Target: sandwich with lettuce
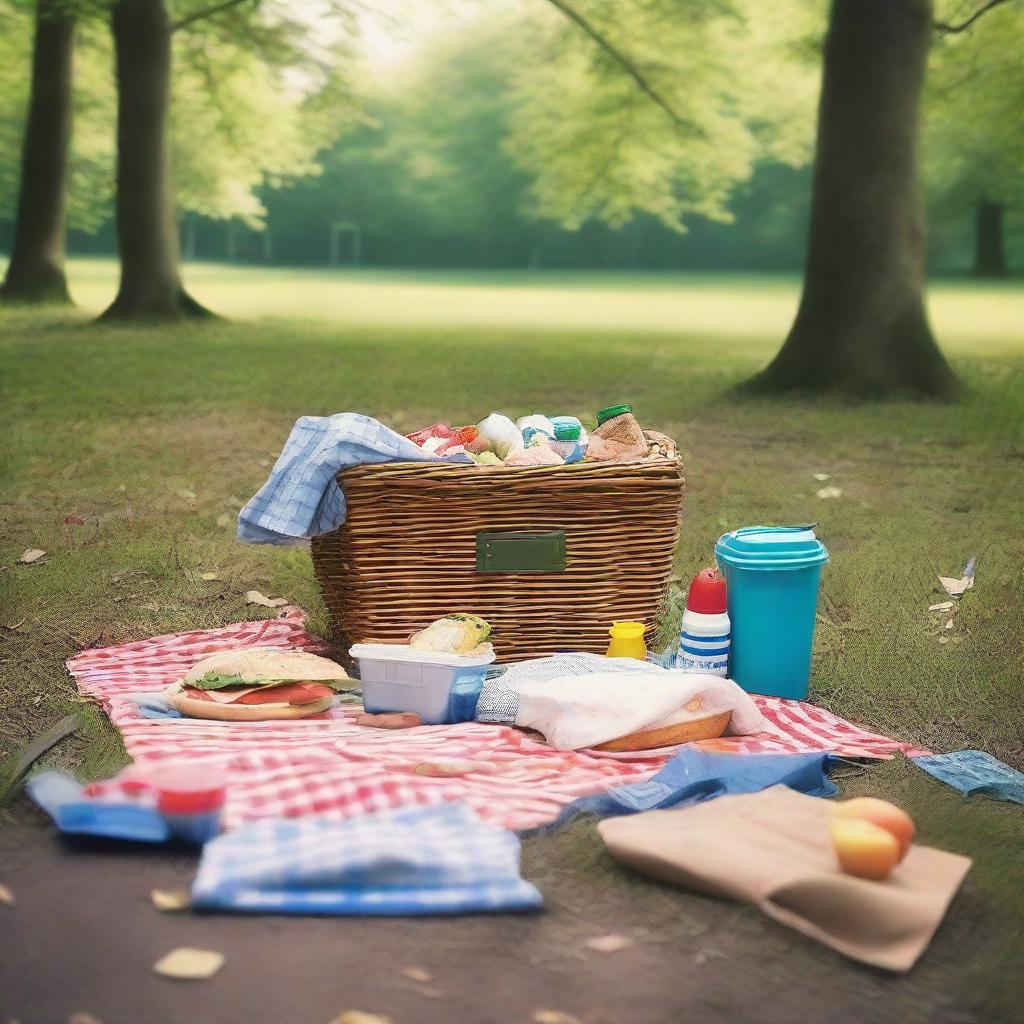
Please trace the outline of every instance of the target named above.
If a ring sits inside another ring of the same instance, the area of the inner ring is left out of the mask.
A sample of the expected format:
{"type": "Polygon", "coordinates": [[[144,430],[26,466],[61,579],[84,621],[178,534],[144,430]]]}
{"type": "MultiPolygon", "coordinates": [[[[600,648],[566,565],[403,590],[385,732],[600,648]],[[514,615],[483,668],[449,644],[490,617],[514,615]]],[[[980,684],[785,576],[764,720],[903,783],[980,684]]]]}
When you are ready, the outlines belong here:
{"type": "Polygon", "coordinates": [[[324,712],[330,707],[338,693],[357,685],[338,664],[328,659],[301,651],[266,648],[249,648],[240,650],[220,652],[196,664],[184,677],[169,688],[165,695],[169,706],[188,717],[232,721],[251,721],[301,718],[324,712]]]}

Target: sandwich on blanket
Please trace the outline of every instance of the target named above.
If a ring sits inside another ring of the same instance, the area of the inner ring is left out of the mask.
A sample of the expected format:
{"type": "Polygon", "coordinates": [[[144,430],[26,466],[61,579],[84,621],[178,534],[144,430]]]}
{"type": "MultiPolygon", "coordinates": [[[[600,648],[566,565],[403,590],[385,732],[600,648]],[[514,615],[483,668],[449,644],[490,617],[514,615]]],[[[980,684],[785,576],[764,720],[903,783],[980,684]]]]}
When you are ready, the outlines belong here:
{"type": "Polygon", "coordinates": [[[341,666],[328,659],[301,651],[266,648],[249,648],[221,652],[199,662],[183,678],[168,689],[166,697],[171,707],[189,717],[234,721],[249,721],[300,718],[325,711],[331,704],[337,692],[356,686],[341,666]]]}

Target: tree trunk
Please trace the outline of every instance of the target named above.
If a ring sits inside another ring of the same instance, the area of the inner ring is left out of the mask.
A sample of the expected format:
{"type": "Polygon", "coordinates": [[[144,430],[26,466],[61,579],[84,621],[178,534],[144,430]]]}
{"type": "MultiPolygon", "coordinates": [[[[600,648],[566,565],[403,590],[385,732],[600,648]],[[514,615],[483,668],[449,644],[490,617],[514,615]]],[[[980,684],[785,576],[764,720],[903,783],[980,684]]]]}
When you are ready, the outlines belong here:
{"type": "Polygon", "coordinates": [[[927,397],[945,395],[956,390],[956,379],[934,341],[924,308],[925,268],[924,217],[918,189],[916,152],[920,99],[933,23],[932,0],[833,0],[825,49],[809,237],[803,294],[795,323],[774,362],[748,385],[749,390],[762,392],[811,391],[875,398],[907,392],[927,397]]]}
{"type": "Polygon", "coordinates": [[[118,94],[116,215],[121,274],[118,295],[100,319],[163,320],[210,314],[186,293],[181,282],[179,238],[174,216],[167,125],[170,93],[171,33],[164,0],[119,0],[113,5],[112,21],[118,94]]]}
{"type": "Polygon", "coordinates": [[[65,217],[68,151],[72,121],[72,74],[74,39],[74,16],[57,0],[38,0],[36,8],[31,87],[23,144],[20,186],[12,253],[2,290],[3,298],[19,302],[70,302],[64,271],[65,243],[65,217]]]}
{"type": "Polygon", "coordinates": [[[975,230],[975,258],[973,271],[976,276],[989,278],[1004,277],[1008,275],[1003,236],[1003,204],[983,199],[979,201],[976,209],[975,230]]]}

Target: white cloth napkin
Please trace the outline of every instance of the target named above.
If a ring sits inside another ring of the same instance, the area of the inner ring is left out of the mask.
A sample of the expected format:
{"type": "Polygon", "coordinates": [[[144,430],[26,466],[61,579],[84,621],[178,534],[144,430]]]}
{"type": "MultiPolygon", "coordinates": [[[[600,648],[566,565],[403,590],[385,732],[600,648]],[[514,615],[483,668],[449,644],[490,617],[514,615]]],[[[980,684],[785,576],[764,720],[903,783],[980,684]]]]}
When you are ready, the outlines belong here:
{"type": "Polygon", "coordinates": [[[519,697],[514,724],[540,731],[551,746],[561,750],[581,749],[603,743],[655,725],[700,697],[700,707],[691,714],[695,720],[726,711],[732,711],[729,733],[746,734],[760,731],[764,724],[762,715],[750,697],[735,682],[715,676],[661,669],[652,665],[645,671],[617,671],[562,676],[546,681],[518,681],[513,686],[519,697]]]}

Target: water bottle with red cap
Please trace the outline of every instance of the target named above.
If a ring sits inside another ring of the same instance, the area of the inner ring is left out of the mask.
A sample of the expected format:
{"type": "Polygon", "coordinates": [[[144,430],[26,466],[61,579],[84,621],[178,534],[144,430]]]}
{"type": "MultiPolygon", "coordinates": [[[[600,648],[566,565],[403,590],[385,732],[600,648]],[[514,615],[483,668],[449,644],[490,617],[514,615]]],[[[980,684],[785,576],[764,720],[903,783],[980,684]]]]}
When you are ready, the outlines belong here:
{"type": "Polygon", "coordinates": [[[707,568],[700,571],[692,581],[681,623],[680,640],[674,667],[678,670],[727,677],[731,626],[727,610],[726,583],[715,568],[707,568]]]}

